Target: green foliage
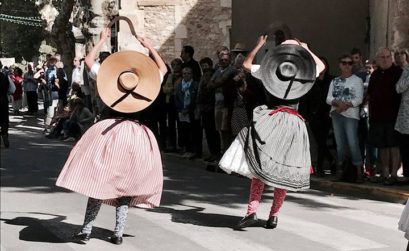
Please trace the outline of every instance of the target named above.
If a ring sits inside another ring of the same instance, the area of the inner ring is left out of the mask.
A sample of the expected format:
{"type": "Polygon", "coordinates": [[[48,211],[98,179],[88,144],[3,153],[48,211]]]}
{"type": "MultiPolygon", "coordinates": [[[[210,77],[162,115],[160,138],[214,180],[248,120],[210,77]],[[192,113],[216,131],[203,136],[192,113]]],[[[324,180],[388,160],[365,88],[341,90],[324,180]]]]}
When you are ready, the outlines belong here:
{"type": "MultiPolygon", "coordinates": [[[[2,57],[15,57],[17,62],[24,58],[29,61],[35,56],[39,55],[38,50],[42,40],[44,39],[43,27],[24,25],[2,20],[0,20],[0,32],[1,54],[2,57]]],[[[40,17],[34,1],[24,0],[1,0],[0,13],[12,16],[25,17],[40,17]]]]}

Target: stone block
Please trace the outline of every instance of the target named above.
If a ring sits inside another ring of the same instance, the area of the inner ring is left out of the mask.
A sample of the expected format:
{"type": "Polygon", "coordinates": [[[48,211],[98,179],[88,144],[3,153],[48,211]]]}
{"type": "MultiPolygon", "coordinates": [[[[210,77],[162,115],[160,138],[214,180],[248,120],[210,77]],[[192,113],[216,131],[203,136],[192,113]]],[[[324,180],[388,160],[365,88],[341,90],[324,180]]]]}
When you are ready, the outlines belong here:
{"type": "Polygon", "coordinates": [[[181,24],[179,24],[175,29],[175,38],[185,38],[189,37],[187,35],[187,29],[185,25],[181,24]]]}
{"type": "Polygon", "coordinates": [[[232,6],[232,0],[220,0],[220,6],[222,7],[231,8],[232,6]]]}
{"type": "Polygon", "coordinates": [[[173,0],[141,0],[143,1],[138,1],[138,5],[141,6],[159,6],[170,5],[174,6],[179,1],[173,0]]]}

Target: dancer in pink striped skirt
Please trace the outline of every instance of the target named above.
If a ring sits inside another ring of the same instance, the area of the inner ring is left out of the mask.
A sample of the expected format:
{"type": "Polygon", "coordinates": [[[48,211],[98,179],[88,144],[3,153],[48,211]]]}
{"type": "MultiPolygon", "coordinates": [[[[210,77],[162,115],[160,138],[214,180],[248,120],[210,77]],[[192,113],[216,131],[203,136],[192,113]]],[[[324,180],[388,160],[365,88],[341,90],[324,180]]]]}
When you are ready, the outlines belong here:
{"type": "Polygon", "coordinates": [[[56,185],[77,192],[89,197],[83,225],[81,231],[73,236],[78,241],[89,241],[93,225],[102,203],[108,204],[116,207],[116,224],[113,235],[109,240],[115,244],[121,244],[129,206],[148,208],[159,206],[162,192],[163,176],[161,157],[155,137],[151,131],[137,120],[138,116],[137,112],[149,106],[159,93],[162,76],[167,72],[166,67],[163,61],[156,51],[146,39],[138,37],[139,42],[148,49],[152,58],[140,53],[131,51],[115,53],[106,58],[102,64],[93,63],[96,53],[110,36],[110,29],[106,28],[101,33],[101,39],[86,58],[89,67],[97,77],[98,94],[106,105],[101,121],[93,125],[82,137],[73,148],[59,176],[56,185]]]}
{"type": "Polygon", "coordinates": [[[274,198],[265,227],[272,230],[277,227],[279,213],[286,196],[287,190],[294,191],[308,189],[311,169],[308,134],[304,120],[297,112],[298,100],[310,90],[317,76],[324,68],[323,63],[308,49],[307,45],[296,40],[286,40],[265,55],[259,66],[251,64],[257,53],[266,43],[267,36],[260,36],[256,46],[248,55],[243,63],[243,68],[262,81],[264,86],[270,95],[268,97],[268,106],[264,105],[255,108],[253,112],[253,120],[250,126],[242,129],[222,158],[219,164],[222,169],[229,173],[234,172],[252,179],[246,216],[241,219],[235,228],[240,229],[256,224],[258,220],[256,214],[264,189],[265,184],[274,187],[274,198]]]}

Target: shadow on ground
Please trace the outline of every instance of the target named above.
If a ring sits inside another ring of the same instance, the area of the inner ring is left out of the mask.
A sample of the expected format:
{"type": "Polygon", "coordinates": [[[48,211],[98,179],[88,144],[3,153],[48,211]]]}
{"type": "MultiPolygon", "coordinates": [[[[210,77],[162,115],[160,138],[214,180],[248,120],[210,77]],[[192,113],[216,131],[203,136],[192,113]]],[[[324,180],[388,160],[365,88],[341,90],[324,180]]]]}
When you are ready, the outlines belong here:
{"type": "MultiPolygon", "coordinates": [[[[22,216],[11,219],[0,218],[5,224],[21,226],[25,226],[19,233],[19,240],[33,242],[56,243],[69,243],[69,242],[81,244],[85,244],[85,243],[72,238],[72,235],[79,232],[82,226],[63,222],[67,218],[61,215],[47,214],[36,212],[11,212],[14,213],[20,213],[24,215],[42,215],[38,217],[54,217],[50,219],[40,219],[33,217],[22,216]]],[[[113,235],[113,231],[104,228],[94,227],[92,233],[91,238],[98,239],[109,242],[109,237],[113,235]]],[[[125,234],[124,237],[133,237],[135,236],[125,234]]]]}

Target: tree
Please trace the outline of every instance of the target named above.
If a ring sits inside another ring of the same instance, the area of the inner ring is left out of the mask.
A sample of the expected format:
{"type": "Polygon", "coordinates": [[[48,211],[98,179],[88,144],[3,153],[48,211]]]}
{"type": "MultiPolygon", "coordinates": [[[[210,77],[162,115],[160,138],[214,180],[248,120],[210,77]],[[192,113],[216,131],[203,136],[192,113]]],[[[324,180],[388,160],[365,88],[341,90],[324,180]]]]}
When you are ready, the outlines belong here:
{"type": "Polygon", "coordinates": [[[65,66],[67,72],[71,72],[72,68],[72,61],[75,56],[75,42],[74,37],[72,31],[72,24],[69,22],[75,1],[73,0],[65,0],[61,2],[60,11],[56,18],[52,27],[51,34],[51,38],[61,56],[61,59],[65,66]]]}
{"type": "Polygon", "coordinates": [[[38,56],[38,49],[43,38],[43,30],[39,15],[34,2],[3,0],[0,6],[1,19],[0,20],[0,29],[1,57],[15,57],[17,61],[21,61],[23,58],[30,61],[33,57],[38,56]]]}

